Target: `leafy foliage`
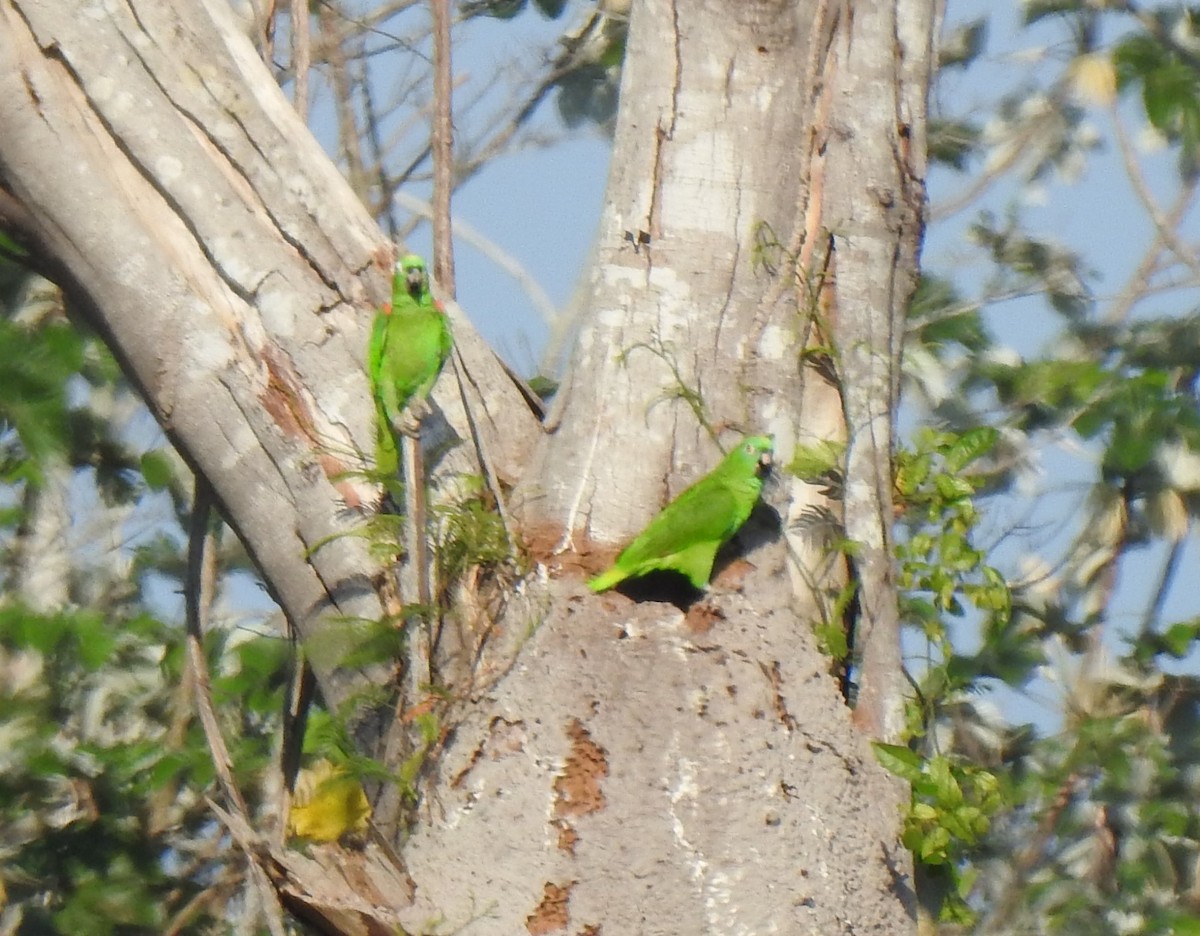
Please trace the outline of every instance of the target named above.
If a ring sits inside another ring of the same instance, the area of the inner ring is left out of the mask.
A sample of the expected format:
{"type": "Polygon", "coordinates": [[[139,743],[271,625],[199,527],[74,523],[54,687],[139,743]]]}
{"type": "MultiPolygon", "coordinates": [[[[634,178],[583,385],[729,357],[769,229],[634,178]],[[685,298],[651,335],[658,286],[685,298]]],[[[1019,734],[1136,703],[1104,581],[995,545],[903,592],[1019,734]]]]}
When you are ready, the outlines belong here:
{"type": "MultiPolygon", "coordinates": [[[[103,345],[65,321],[54,295],[23,274],[0,328],[5,354],[0,356],[0,502],[6,505],[0,553],[5,593],[0,599],[0,889],[0,930],[17,933],[215,932],[240,913],[229,908],[244,900],[243,866],[203,798],[215,793],[212,760],[192,707],[190,682],[185,678],[182,629],[148,610],[142,576],[182,580],[180,519],[187,507],[176,461],[134,428],[140,417],[132,395],[103,345]],[[106,538],[127,521],[154,525],[159,533],[125,548],[107,548],[84,537],[84,522],[106,538]],[[46,575],[67,579],[60,591],[45,592],[46,575]],[[89,517],[73,516],[73,497],[90,506],[89,517]]],[[[213,692],[244,790],[259,792],[280,718],[286,645],[281,640],[218,627],[208,636],[213,692]]]]}
{"type": "MultiPolygon", "coordinates": [[[[897,458],[897,496],[904,505],[899,551],[909,621],[925,652],[909,654],[918,693],[910,713],[911,745],[878,751],[883,762],[914,784],[906,841],[933,872],[925,877],[948,922],[980,932],[1159,933],[1200,931],[1194,874],[1200,847],[1192,766],[1200,739],[1196,605],[1184,571],[1200,486],[1200,438],[1197,434],[1198,314],[1179,287],[1199,285],[1186,234],[1196,157],[1200,61],[1195,55],[1196,11],[1173,3],[1154,7],[1055,0],[1023,4],[1031,60],[1043,63],[1038,82],[1016,80],[979,135],[962,134],[948,165],[985,167],[973,190],[984,202],[966,229],[972,253],[991,274],[975,281],[927,272],[911,314],[906,360],[910,392],[939,430],[916,429],[914,447],[897,458]],[[1089,109],[1100,106],[1117,130],[1111,141],[1155,235],[1144,243],[1131,233],[1120,245],[1132,271],[1125,286],[1105,284],[1083,248],[1030,229],[1031,207],[1049,188],[1083,181],[1101,143],[1089,109]],[[1169,210],[1157,202],[1170,179],[1154,178],[1126,126],[1131,120],[1146,123],[1177,157],[1179,193],[1169,210]],[[1041,309],[1042,352],[1003,347],[1006,308],[1041,309]],[[991,448],[965,475],[952,452],[981,427],[990,427],[991,448]]],[[[967,73],[994,52],[963,43],[967,73]]],[[[979,109],[938,115],[946,125],[978,121],[979,109]]]]}
{"type": "Polygon", "coordinates": [[[481,476],[459,478],[458,491],[453,498],[435,505],[432,512],[433,539],[436,556],[436,580],[441,602],[448,608],[451,602],[450,590],[474,569],[496,568],[512,560],[514,553],[502,520],[496,510],[494,502],[481,476]]]}
{"type": "Polygon", "coordinates": [[[1179,149],[1181,168],[1184,174],[1191,175],[1197,169],[1197,155],[1200,148],[1200,61],[1194,48],[1175,37],[1192,35],[1200,21],[1196,9],[1178,8],[1159,10],[1146,14],[1143,20],[1147,30],[1133,33],[1116,45],[1112,56],[1116,71],[1117,85],[1120,90],[1140,89],[1142,104],[1149,122],[1179,149]]]}
{"type": "MultiPolygon", "coordinates": [[[[19,933],[95,934],[144,931],[209,932],[238,888],[240,857],[225,846],[223,831],[214,821],[203,797],[213,794],[213,769],[201,728],[191,714],[190,686],[183,677],[184,655],[181,631],[147,615],[113,621],[89,610],[40,615],[16,604],[0,607],[0,734],[6,741],[0,772],[0,879],[9,901],[4,920],[19,933]]],[[[209,643],[219,708],[244,787],[253,790],[270,754],[281,708],[284,650],[281,641],[255,637],[233,645],[220,633],[209,643]]]]}

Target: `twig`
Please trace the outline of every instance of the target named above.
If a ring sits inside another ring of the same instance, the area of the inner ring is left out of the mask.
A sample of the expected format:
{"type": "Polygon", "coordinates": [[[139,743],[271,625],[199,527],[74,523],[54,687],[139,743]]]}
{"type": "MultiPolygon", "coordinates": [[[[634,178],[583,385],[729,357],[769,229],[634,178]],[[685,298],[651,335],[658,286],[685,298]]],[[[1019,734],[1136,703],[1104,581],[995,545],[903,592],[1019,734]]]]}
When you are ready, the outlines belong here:
{"type": "Polygon", "coordinates": [[[1133,189],[1146,210],[1160,238],[1196,276],[1200,278],[1200,261],[1194,252],[1179,240],[1176,229],[1188,207],[1195,190],[1195,182],[1189,179],[1169,214],[1165,216],[1150,190],[1143,172],[1137,162],[1123,122],[1114,102],[1110,110],[1119,150],[1133,189]]]}
{"type": "Polygon", "coordinates": [[[262,15],[262,47],[261,51],[263,62],[270,68],[273,62],[276,18],[277,14],[278,0],[265,0],[262,15]]]}
{"type": "Polygon", "coordinates": [[[406,522],[409,552],[412,557],[416,580],[417,604],[422,608],[419,616],[421,624],[410,633],[408,647],[410,683],[410,704],[414,704],[433,683],[432,649],[432,602],[431,571],[427,539],[428,534],[426,484],[422,446],[418,429],[414,434],[405,433],[401,437],[401,447],[406,490],[406,522]]]}
{"type": "Polygon", "coordinates": [[[478,427],[467,392],[467,384],[470,383],[476,397],[482,399],[482,394],[470,377],[470,373],[457,346],[452,351],[452,363],[465,414],[487,483],[496,500],[497,509],[506,534],[511,542],[515,542],[502,488],[497,474],[478,427]]]}
{"type": "Polygon", "coordinates": [[[309,30],[309,10],[307,0],[291,0],[292,54],[295,73],[294,96],[294,107],[307,124],[309,86],[308,81],[311,64],[311,40],[309,30]]]}
{"type": "Polygon", "coordinates": [[[1196,275],[1200,275],[1200,264],[1194,254],[1179,242],[1176,232],[1190,207],[1197,188],[1197,180],[1193,177],[1187,180],[1165,217],[1154,201],[1137,166],[1118,114],[1114,112],[1113,117],[1116,136],[1131,184],[1145,207],[1155,228],[1156,236],[1137,268],[1105,316],[1105,321],[1111,325],[1123,321],[1139,298],[1144,298],[1151,276],[1162,269],[1161,256],[1164,247],[1168,248],[1196,275]]]}
{"type": "Polygon", "coordinates": [[[277,824],[272,837],[272,845],[282,846],[286,835],[286,818],[289,814],[296,780],[300,767],[310,705],[316,691],[316,681],[315,674],[307,660],[294,632],[292,632],[292,665],[282,722],[282,736],[279,760],[279,770],[281,775],[282,801],[278,814],[285,819],[277,824]]]}
{"type": "MultiPolygon", "coordinates": [[[[374,165],[375,182],[379,187],[380,194],[388,191],[389,183],[387,171],[384,161],[384,152],[380,129],[380,118],[371,87],[370,74],[364,55],[360,52],[355,62],[358,69],[357,84],[361,95],[366,139],[374,165]]],[[[385,219],[391,243],[399,242],[398,227],[393,211],[387,210],[381,213],[385,219]]],[[[364,202],[370,204],[369,199],[364,202]]]]}
{"type": "MultiPolygon", "coordinates": [[[[233,813],[250,826],[249,811],[233,777],[232,761],[222,736],[212,701],[210,677],[204,655],[202,639],[215,590],[216,572],[216,551],[210,527],[214,496],[206,480],[196,475],[190,523],[185,601],[188,659],[192,673],[197,709],[213,761],[218,781],[228,805],[233,813]]],[[[284,936],[283,912],[276,893],[253,853],[248,853],[250,872],[261,897],[268,926],[273,936],[284,936]]]]}
{"type": "Polygon", "coordinates": [[[450,0],[430,0],[433,28],[434,72],[434,112],[431,139],[434,174],[433,183],[434,275],[442,289],[450,299],[456,298],[456,289],[451,220],[451,198],[454,181],[453,125],[451,46],[451,18],[450,0]]]}
{"type": "Polygon", "coordinates": [[[248,815],[248,810],[233,777],[231,759],[222,737],[211,699],[211,685],[203,650],[203,638],[215,586],[216,564],[214,544],[209,524],[213,503],[212,491],[205,480],[196,476],[194,484],[194,496],[190,520],[185,611],[190,663],[192,667],[198,709],[222,790],[231,807],[243,815],[248,815]]]}
{"type": "Polygon", "coordinates": [[[327,39],[329,70],[329,79],[332,85],[341,156],[346,160],[346,173],[352,189],[364,204],[368,201],[368,184],[360,142],[362,135],[359,131],[353,104],[353,79],[340,28],[330,7],[321,6],[318,19],[323,37],[327,39]]]}
{"type": "Polygon", "coordinates": [[[1183,549],[1192,525],[1189,520],[1182,536],[1175,538],[1171,545],[1154,593],[1143,614],[1140,631],[1141,635],[1148,635],[1154,630],[1155,622],[1160,618],[1183,553],[1183,549]]]}

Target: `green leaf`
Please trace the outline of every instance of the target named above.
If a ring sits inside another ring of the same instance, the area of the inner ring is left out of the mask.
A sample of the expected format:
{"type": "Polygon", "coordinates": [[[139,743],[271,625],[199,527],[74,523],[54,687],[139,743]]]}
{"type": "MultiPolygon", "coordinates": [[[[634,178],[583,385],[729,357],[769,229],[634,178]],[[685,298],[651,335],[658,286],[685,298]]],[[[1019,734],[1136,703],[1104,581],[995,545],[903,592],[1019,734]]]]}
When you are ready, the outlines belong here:
{"type": "Polygon", "coordinates": [[[982,426],[968,430],[960,435],[945,454],[945,466],[947,471],[956,474],[990,452],[994,447],[1000,436],[999,430],[990,426],[982,426]]]}
{"type": "Polygon", "coordinates": [[[786,470],[802,481],[813,483],[823,480],[833,471],[841,471],[841,461],[845,451],[845,443],[823,440],[812,445],[797,444],[786,470]]]}
{"type": "Polygon", "coordinates": [[[1177,659],[1181,659],[1187,656],[1191,651],[1195,642],[1200,635],[1200,622],[1196,621],[1189,622],[1179,622],[1172,625],[1163,633],[1162,638],[1163,643],[1169,653],[1177,659]]]}
{"type": "Polygon", "coordinates": [[[153,450],[143,454],[140,459],[140,471],[147,485],[151,490],[160,491],[168,489],[174,479],[174,474],[171,461],[162,450],[153,450]]]}
{"type": "Polygon", "coordinates": [[[29,256],[28,250],[4,231],[0,231],[0,254],[6,255],[10,258],[23,258],[29,256]]]}
{"type": "Polygon", "coordinates": [[[960,805],[963,801],[962,789],[953,774],[949,759],[943,756],[935,756],[928,761],[927,768],[929,776],[933,781],[937,791],[936,795],[938,803],[944,807],[960,805]]]}
{"type": "Polygon", "coordinates": [[[103,620],[96,617],[79,617],[75,632],[80,662],[88,669],[94,671],[99,669],[113,657],[117,642],[114,634],[103,620]]]}
{"type": "Polygon", "coordinates": [[[918,754],[904,746],[872,741],[871,746],[879,763],[891,773],[912,783],[922,779],[922,760],[918,754]]]}

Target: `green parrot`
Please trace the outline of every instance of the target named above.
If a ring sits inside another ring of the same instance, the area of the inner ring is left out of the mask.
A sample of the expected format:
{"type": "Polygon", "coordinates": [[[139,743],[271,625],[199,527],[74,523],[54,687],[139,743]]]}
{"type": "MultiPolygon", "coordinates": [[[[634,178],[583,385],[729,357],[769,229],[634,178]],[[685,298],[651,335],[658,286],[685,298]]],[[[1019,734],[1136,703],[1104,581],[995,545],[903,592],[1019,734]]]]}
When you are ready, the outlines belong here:
{"type": "Polygon", "coordinates": [[[631,577],[640,576],[655,570],[672,570],[684,574],[696,589],[703,589],[709,580],[716,554],[721,545],[733,536],[748,518],[761,492],[764,472],[770,468],[773,445],[772,438],[765,436],[750,436],[742,440],[715,469],[679,494],[620,554],[610,569],[589,581],[589,587],[596,592],[604,591],[631,577]]]}
{"type": "Polygon", "coordinates": [[[378,415],[376,469],[382,474],[395,474],[398,467],[398,449],[396,433],[402,429],[401,417],[406,406],[423,402],[433,387],[452,349],[452,339],[445,314],[431,296],[425,261],[419,256],[410,254],[403,257],[396,266],[391,304],[377,311],[369,344],[367,364],[378,415]]]}

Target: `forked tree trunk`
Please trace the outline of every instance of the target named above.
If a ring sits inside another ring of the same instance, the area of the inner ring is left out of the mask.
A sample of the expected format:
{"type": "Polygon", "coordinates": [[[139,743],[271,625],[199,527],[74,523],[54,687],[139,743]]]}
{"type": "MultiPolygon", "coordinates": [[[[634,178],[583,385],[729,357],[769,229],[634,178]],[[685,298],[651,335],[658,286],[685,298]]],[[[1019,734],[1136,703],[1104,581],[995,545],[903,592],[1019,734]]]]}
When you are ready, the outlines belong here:
{"type": "MultiPolygon", "coordinates": [[[[833,371],[854,356],[837,346],[841,293],[863,326],[853,349],[878,364],[869,414],[876,522],[884,521],[898,329],[919,249],[929,12],[925,0],[846,4],[792,0],[638,0],[633,10],[615,148],[589,307],[549,434],[537,442],[526,411],[501,381],[489,390],[485,354],[463,385],[491,408],[470,427],[451,398],[443,408],[461,439],[486,429],[524,540],[549,575],[532,575],[498,620],[475,618],[494,640],[480,670],[449,687],[464,703],[443,715],[448,732],[401,853],[416,886],[405,929],[497,933],[894,933],[912,929],[911,866],[898,838],[904,792],[877,767],[813,638],[813,624],[830,611],[843,564],[832,548],[843,506],[781,471],[774,485],[708,597],[686,613],[671,603],[588,593],[582,581],[743,432],[772,432],[784,464],[796,442],[846,439],[842,393],[805,347],[833,346],[833,371]],[[845,194],[860,159],[868,207],[845,194]]],[[[316,638],[340,616],[379,616],[378,570],[348,530],[341,502],[372,497],[338,474],[373,437],[361,352],[371,301],[382,296],[390,251],[236,31],[222,0],[132,0],[92,16],[71,1],[0,0],[0,103],[0,175],[30,233],[105,334],[190,463],[207,477],[284,609],[306,637],[316,638]]],[[[321,685],[334,703],[380,673],[340,673],[326,658],[321,685]]],[[[887,586],[886,527],[878,527],[875,575],[887,586]]]]}
{"type": "MultiPolygon", "coordinates": [[[[858,355],[856,393],[883,374],[868,412],[873,449],[852,438],[873,479],[890,478],[890,434],[900,325],[912,287],[921,233],[925,78],[929,65],[929,5],[789,3],[646,0],[634,5],[612,165],[588,307],[549,436],[513,498],[529,545],[551,570],[562,569],[516,667],[459,727],[441,766],[443,782],[407,851],[423,918],[443,912],[454,926],[478,911],[482,931],[665,933],[893,933],[912,928],[910,863],[897,838],[905,791],[878,768],[813,638],[814,623],[830,615],[843,564],[832,547],[843,506],[782,472],[764,497],[779,517],[760,516],[739,547],[747,562],[718,577],[710,598],[685,613],[672,604],[587,594],[572,568],[597,569],[675,494],[711,467],[740,433],[771,432],[785,465],[796,442],[847,439],[841,390],[806,363],[805,345],[832,346],[833,371],[858,355]],[[857,316],[854,353],[838,348],[840,305],[857,316]],[[861,160],[863,200],[847,191],[861,160]]],[[[889,586],[886,526],[871,535],[878,577],[889,586]]],[[[894,683],[883,683],[879,709],[897,708],[894,683]]],[[[886,484],[882,503],[867,503],[878,521],[891,505],[886,484]]],[[[898,661],[898,645],[875,653],[898,661]]],[[[872,637],[899,641],[879,626],[872,637]]]]}

